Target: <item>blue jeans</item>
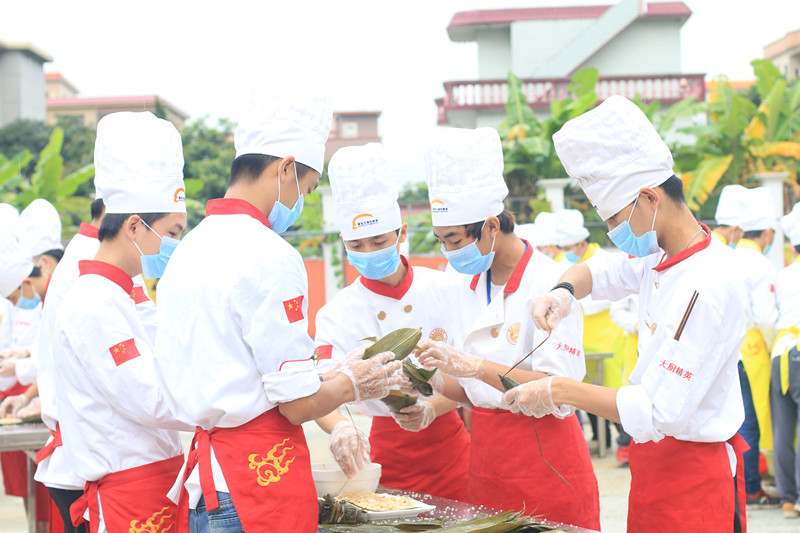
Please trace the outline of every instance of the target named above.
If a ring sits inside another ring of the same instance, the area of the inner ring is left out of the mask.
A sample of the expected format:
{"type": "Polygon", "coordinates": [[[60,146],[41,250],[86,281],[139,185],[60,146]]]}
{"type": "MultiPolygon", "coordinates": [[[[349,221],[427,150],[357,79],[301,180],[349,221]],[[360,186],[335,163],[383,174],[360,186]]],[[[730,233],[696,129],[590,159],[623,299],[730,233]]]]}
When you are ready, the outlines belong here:
{"type": "Polygon", "coordinates": [[[780,381],[780,358],[772,359],[770,392],[774,448],[775,479],[782,503],[800,503],[798,488],[800,481],[800,445],[795,450],[795,439],[798,434],[800,417],[800,353],[794,347],[789,353],[789,388],[786,394],[782,393],[780,381]]]}
{"type": "Polygon", "coordinates": [[[759,451],[760,429],[754,406],[749,379],[745,371],[742,361],[739,361],[738,366],[742,396],[744,403],[745,419],[741,427],[738,432],[745,440],[751,448],[743,456],[745,480],[745,489],[747,494],[754,494],[760,491],[761,485],[761,478],[759,472],[759,451]]]}
{"type": "Polygon", "coordinates": [[[207,511],[203,496],[199,501],[196,509],[190,509],[189,514],[189,527],[190,533],[243,533],[243,529],[239,517],[230,497],[230,493],[217,492],[219,503],[219,508],[211,511],[207,511]]]}

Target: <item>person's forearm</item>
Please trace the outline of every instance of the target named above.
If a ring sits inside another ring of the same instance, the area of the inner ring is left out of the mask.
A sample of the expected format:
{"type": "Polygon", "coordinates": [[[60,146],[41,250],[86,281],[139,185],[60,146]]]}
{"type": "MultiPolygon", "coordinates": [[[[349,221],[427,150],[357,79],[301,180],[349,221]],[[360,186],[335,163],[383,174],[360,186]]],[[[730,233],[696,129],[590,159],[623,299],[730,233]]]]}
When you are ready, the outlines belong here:
{"type": "Polygon", "coordinates": [[[452,400],[446,397],[442,396],[438,396],[429,401],[434,406],[436,417],[438,417],[443,415],[458,407],[458,402],[452,400]]]}
{"type": "Polygon", "coordinates": [[[294,424],[298,425],[308,421],[317,419],[327,415],[344,403],[354,401],[355,395],[350,378],[344,374],[339,374],[330,381],[323,382],[317,392],[312,395],[285,403],[281,403],[279,407],[281,414],[294,424]]]}
{"type": "Polygon", "coordinates": [[[445,385],[443,395],[447,398],[461,404],[471,404],[464,390],[456,379],[446,375],[443,375],[445,385]]]}
{"type": "Polygon", "coordinates": [[[585,264],[580,263],[572,266],[563,274],[559,281],[560,282],[568,282],[572,284],[575,290],[574,297],[579,300],[591,294],[592,288],[592,279],[591,272],[588,266],[585,264]]]}
{"type": "Polygon", "coordinates": [[[339,409],[334,409],[332,412],[322,417],[316,419],[316,422],[320,428],[324,431],[329,434],[333,431],[333,429],[339,422],[348,420],[340,413],[339,409]]]}
{"type": "Polygon", "coordinates": [[[620,415],[616,403],[617,389],[580,382],[569,378],[554,377],[551,384],[552,396],[554,405],[570,405],[616,423],[620,423],[620,415]]]}
{"type": "Polygon", "coordinates": [[[502,364],[487,360],[483,360],[482,365],[483,371],[481,376],[481,380],[491,386],[502,392],[506,392],[500,380],[500,375],[504,375],[508,372],[507,377],[513,379],[519,383],[524,383],[545,377],[549,374],[536,371],[531,371],[515,368],[509,372],[510,367],[502,364]]]}
{"type": "Polygon", "coordinates": [[[25,391],[24,395],[28,401],[29,402],[34,398],[38,396],[39,395],[38,384],[39,383],[35,383],[32,385],[25,391]]]}

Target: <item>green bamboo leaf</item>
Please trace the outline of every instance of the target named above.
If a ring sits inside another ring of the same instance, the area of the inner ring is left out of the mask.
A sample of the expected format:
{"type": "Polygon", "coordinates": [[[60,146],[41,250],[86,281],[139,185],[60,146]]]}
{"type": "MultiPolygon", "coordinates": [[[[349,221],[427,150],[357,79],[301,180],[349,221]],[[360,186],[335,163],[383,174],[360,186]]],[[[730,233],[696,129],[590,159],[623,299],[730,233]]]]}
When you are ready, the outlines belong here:
{"type": "Polygon", "coordinates": [[[506,392],[520,385],[517,381],[505,375],[499,375],[500,380],[506,392]]]}
{"type": "Polygon", "coordinates": [[[398,413],[404,408],[414,405],[417,401],[417,397],[409,395],[397,390],[391,390],[388,395],[380,400],[387,405],[393,412],[398,413]]]}
{"type": "Polygon", "coordinates": [[[390,351],[395,354],[395,360],[401,360],[408,356],[415,348],[421,337],[421,328],[401,328],[386,335],[365,350],[364,360],[380,353],[390,351]]]}

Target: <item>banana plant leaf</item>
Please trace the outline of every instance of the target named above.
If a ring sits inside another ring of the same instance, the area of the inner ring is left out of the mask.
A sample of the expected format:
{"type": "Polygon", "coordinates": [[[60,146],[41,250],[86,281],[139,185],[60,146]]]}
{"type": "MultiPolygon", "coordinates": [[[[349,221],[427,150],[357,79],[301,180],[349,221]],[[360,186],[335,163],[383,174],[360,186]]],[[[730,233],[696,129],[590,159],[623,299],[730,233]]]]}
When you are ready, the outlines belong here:
{"type": "Polygon", "coordinates": [[[513,379],[505,375],[499,375],[500,380],[506,392],[513,388],[518,387],[520,384],[513,379]]]}
{"type": "Polygon", "coordinates": [[[395,354],[395,360],[399,361],[404,359],[413,351],[420,339],[422,328],[401,328],[390,333],[375,342],[365,350],[363,358],[368,359],[380,353],[390,351],[395,354]]]}
{"type": "Polygon", "coordinates": [[[433,393],[433,389],[429,382],[430,378],[436,373],[436,369],[430,370],[416,366],[407,359],[403,361],[403,374],[408,377],[412,384],[413,388],[420,392],[423,396],[430,397],[433,393]]]}
{"type": "Polygon", "coordinates": [[[418,398],[404,393],[397,390],[392,390],[386,397],[381,400],[384,403],[395,413],[399,413],[401,409],[416,404],[418,398]]]}

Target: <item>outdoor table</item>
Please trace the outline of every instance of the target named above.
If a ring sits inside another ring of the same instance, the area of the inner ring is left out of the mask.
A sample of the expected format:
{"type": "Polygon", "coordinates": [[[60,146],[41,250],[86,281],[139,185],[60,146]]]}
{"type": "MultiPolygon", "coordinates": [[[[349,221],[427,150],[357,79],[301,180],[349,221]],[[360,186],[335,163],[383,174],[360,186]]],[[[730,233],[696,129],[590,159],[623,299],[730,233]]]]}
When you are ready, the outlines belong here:
{"type": "MultiPolygon", "coordinates": [[[[427,519],[445,517],[456,519],[472,519],[481,514],[498,515],[501,511],[487,507],[410,491],[401,490],[380,486],[377,492],[406,496],[423,503],[435,506],[435,510],[419,515],[419,519],[427,519]]],[[[576,533],[598,533],[596,531],[545,520],[536,520],[542,523],[554,527],[561,527],[568,531],[576,533]]],[[[330,533],[324,526],[319,526],[318,533],[330,533]]],[[[414,519],[404,518],[402,522],[408,522],[414,519]]],[[[375,523],[392,523],[391,521],[375,523]]],[[[535,510],[530,513],[535,516],[535,510]]],[[[356,527],[354,533],[359,532],[356,527]]]]}
{"type": "MultiPolygon", "coordinates": [[[[608,352],[597,352],[593,353],[585,353],[585,360],[587,361],[594,360],[598,362],[596,366],[597,370],[595,379],[587,375],[588,378],[594,382],[594,384],[602,386],[604,377],[603,372],[603,360],[613,357],[615,354],[608,352]]],[[[606,428],[605,419],[598,417],[597,431],[598,443],[598,456],[602,458],[606,456],[607,451],[606,440],[606,428]]]]}
{"type": "Polygon", "coordinates": [[[36,469],[35,452],[44,447],[50,435],[49,429],[44,424],[38,423],[0,426],[0,451],[24,451],[28,457],[28,477],[27,484],[28,502],[27,509],[28,531],[32,533],[36,533],[36,504],[34,480],[34,474],[36,469]]]}

